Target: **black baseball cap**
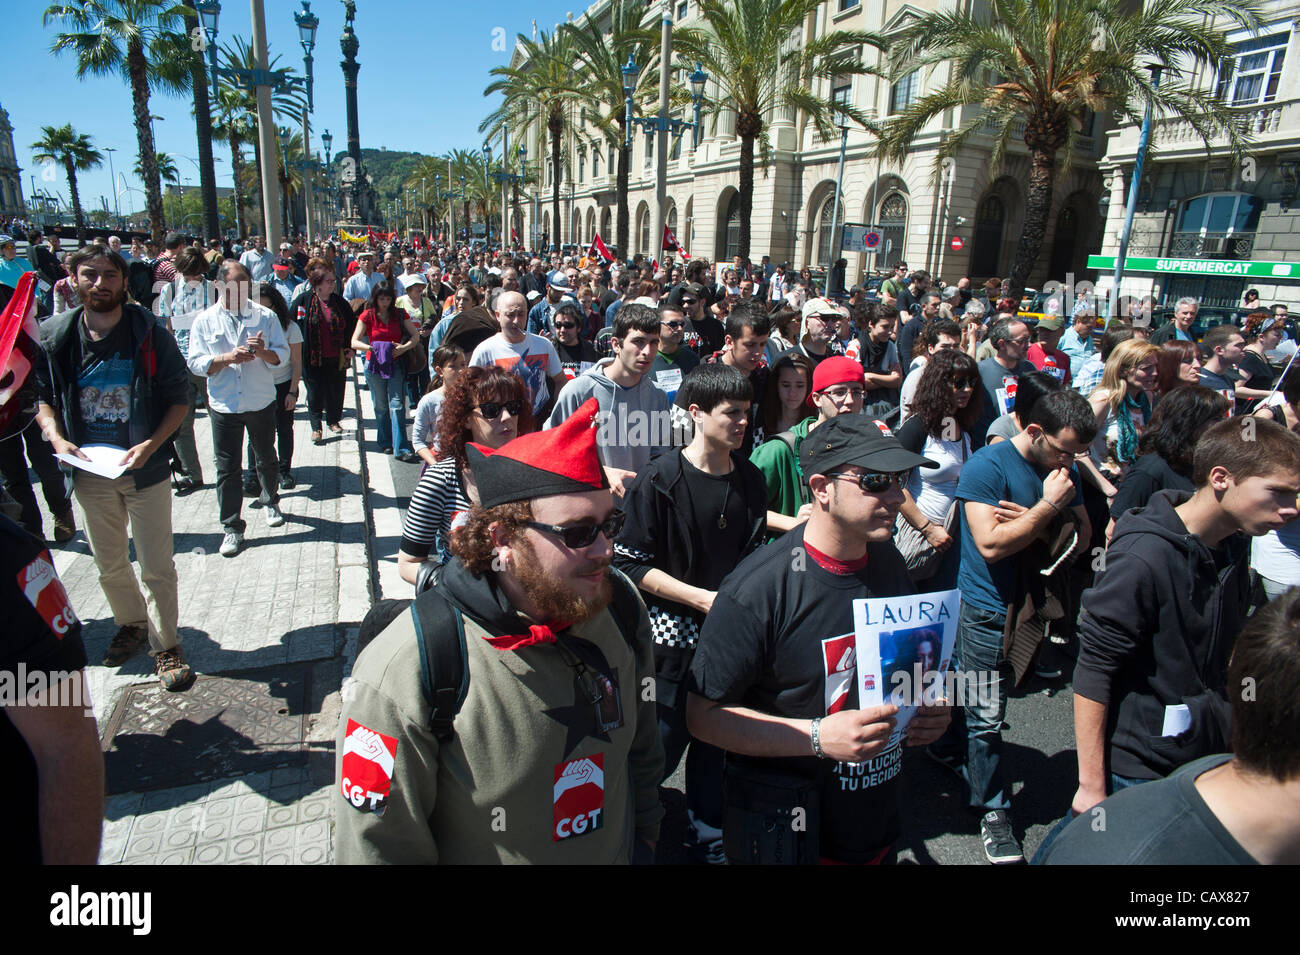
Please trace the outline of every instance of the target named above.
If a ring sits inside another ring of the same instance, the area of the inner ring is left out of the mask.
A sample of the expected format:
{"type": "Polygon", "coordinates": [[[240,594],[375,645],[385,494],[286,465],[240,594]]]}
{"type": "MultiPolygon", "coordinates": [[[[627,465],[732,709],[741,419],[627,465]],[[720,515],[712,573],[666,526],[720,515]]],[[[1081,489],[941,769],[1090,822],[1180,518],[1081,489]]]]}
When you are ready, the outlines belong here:
{"type": "Polygon", "coordinates": [[[937,468],[940,464],[904,448],[886,424],[859,414],[841,414],[819,425],[802,442],[800,448],[800,465],[805,476],[829,473],[844,466],[859,466],[877,472],[901,472],[917,467],[937,468]]]}

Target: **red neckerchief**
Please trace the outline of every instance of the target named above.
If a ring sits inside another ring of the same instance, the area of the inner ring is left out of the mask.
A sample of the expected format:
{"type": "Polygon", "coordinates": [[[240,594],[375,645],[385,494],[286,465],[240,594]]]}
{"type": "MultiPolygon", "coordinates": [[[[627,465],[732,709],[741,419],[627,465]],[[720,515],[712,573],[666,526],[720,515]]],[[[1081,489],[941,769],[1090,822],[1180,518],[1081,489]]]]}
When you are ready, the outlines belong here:
{"type": "Polygon", "coordinates": [[[867,565],[868,559],[867,554],[851,562],[844,562],[831,557],[819,551],[805,540],[804,545],[808,553],[819,566],[831,573],[845,576],[855,574],[860,571],[867,565]]]}
{"type": "Polygon", "coordinates": [[[556,626],[555,630],[545,625],[530,625],[526,634],[510,634],[497,637],[485,637],[486,641],[494,648],[500,651],[515,651],[536,644],[555,643],[557,639],[557,632],[561,632],[568,628],[568,624],[556,626]]]}

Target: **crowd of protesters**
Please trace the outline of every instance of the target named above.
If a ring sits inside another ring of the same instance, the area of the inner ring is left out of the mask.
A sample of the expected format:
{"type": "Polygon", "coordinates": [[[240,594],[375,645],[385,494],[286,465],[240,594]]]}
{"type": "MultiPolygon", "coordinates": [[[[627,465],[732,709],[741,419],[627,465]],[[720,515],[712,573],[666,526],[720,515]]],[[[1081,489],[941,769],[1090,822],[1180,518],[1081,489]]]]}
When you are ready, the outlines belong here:
{"type": "MultiPolygon", "coordinates": [[[[72,254],[50,292],[38,415],[26,448],[64,542],[75,533],[70,501],[38,446],[73,455],[96,440],[129,449],[130,471],[111,481],[78,471],[72,483],[119,630],[103,663],[117,667],[148,642],[164,688],[183,691],[195,678],[179,647],[166,478],[179,496],[206,486],[192,426],[199,408],[210,418],[223,556],[243,549],[242,496],[258,496],[268,527],[283,524],[278,491],[293,488],[294,418],[303,386],[311,441],[340,432],[349,369],[372,395],[378,451],[421,469],[404,517],[397,567],[419,595],[445,589],[458,614],[482,621],[477,580],[499,580],[498,606],[554,609],[518,651],[584,618],[558,582],[547,592],[529,567],[496,559],[530,526],[593,562],[555,558],[560,575],[601,576],[610,565],[639,592],[655,723],[635,738],[658,755],[637,764],[638,784],[666,781],[686,754],[687,843],[699,862],[889,862],[900,835],[900,784],[896,764],[893,707],[857,708],[853,665],[830,660],[827,642],[853,633],[852,599],[959,589],[961,604],[951,668],[988,692],[919,708],[905,739],[954,772],[990,863],[1024,861],[1002,758],[1007,695],[1028,677],[1054,683],[1072,666],[1078,790],[1038,854],[1043,862],[1122,861],[1136,856],[1121,839],[1090,843],[1074,819],[1102,803],[1161,820],[1154,780],[1199,790],[1202,772],[1224,791],[1262,771],[1291,786],[1300,775],[1292,706],[1279,769],[1260,754],[1260,720],[1241,721],[1230,677],[1234,640],[1292,641],[1283,666],[1296,670],[1294,586],[1300,585],[1300,374],[1276,357],[1292,332],[1283,306],[1194,334],[1197,301],[1180,299],[1167,326],[1117,319],[1099,328],[1091,296],[1080,296],[1070,312],[1027,317],[999,279],[945,283],[900,264],[877,288],[820,288],[809,270],[764,262],[656,262],[397,243],[382,249],[296,242],[206,248],[169,233],[161,248],[129,253],[94,243],[72,254]],[[820,801],[815,834],[761,838],[763,797],[820,801]],[[533,520],[547,494],[609,497],[576,525],[533,520]],[[150,600],[142,597],[125,553],[127,513],[150,600]],[[85,397],[119,389],[126,417],[85,397]],[[791,548],[808,555],[807,568],[791,571],[791,548]]],[[[1143,861],[1272,861],[1276,849],[1245,824],[1231,838],[1144,847],[1143,861]]],[[[348,816],[358,805],[343,785],[341,845],[357,861],[430,860],[395,848],[403,811],[388,806],[392,829],[348,816]]],[[[44,536],[26,463],[13,439],[2,442],[6,485],[31,536],[44,536]]],[[[636,797],[637,839],[653,845],[658,815],[636,797]]],[[[504,839],[512,858],[557,858],[504,839]]],[[[1209,798],[1184,813],[1225,818],[1209,798]]],[[[634,858],[642,847],[619,842],[608,859],[634,858]]],[[[343,744],[373,750],[383,729],[343,744]]],[[[643,710],[628,694],[618,724],[643,710]]]]}

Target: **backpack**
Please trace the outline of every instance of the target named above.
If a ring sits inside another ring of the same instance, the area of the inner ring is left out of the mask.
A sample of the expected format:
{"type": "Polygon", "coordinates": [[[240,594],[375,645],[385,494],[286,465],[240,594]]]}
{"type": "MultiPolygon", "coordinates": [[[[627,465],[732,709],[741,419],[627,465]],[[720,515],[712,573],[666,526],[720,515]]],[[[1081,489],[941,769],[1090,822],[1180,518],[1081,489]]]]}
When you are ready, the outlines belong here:
{"type": "MultiPolygon", "coordinates": [[[[782,441],[789,449],[797,462],[798,454],[796,446],[796,435],[791,431],[777,433],[774,438],[782,441]]],[[[801,504],[807,504],[812,499],[806,475],[800,473],[799,478],[801,504]]]]}
{"type": "MultiPolygon", "coordinates": [[[[454,737],[453,723],[468,693],[469,681],[466,639],[462,614],[436,588],[444,565],[433,565],[430,572],[422,572],[417,583],[417,595],[413,600],[389,599],[379,601],[368,613],[362,624],[358,653],[364,646],[367,634],[376,635],[403,612],[409,610],[414,624],[419,655],[423,694],[431,709],[429,729],[441,743],[454,737]]],[[[619,571],[610,575],[614,596],[609,608],[626,643],[633,647],[640,614],[640,602],[633,584],[619,571]]]]}

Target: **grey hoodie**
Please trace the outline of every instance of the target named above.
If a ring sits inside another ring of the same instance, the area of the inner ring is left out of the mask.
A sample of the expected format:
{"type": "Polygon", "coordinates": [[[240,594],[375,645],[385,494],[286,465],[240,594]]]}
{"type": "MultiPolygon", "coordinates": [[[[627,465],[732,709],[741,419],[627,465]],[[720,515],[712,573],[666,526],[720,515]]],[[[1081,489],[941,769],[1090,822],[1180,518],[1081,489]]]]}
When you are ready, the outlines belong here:
{"type": "Polygon", "coordinates": [[[638,472],[662,451],[672,446],[671,404],[666,394],[653,384],[650,375],[644,375],[638,384],[630,387],[617,386],[604,372],[616,359],[611,357],[603,359],[565,385],[559,394],[552,413],[545,427],[549,429],[563,422],[591,397],[597,397],[601,413],[597,438],[598,452],[602,465],[638,472]]]}

